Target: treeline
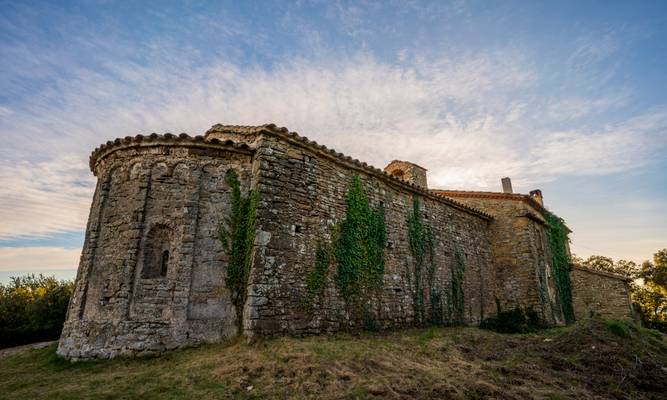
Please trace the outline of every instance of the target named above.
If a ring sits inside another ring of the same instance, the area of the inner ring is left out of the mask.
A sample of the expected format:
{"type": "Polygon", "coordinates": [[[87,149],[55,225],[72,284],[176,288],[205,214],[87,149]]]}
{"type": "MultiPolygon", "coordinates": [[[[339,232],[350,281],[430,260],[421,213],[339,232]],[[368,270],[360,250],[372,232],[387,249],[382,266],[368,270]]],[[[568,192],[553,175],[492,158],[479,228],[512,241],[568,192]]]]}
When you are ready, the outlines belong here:
{"type": "Polygon", "coordinates": [[[655,253],[652,261],[648,260],[640,264],[631,261],[621,260],[615,261],[609,257],[594,255],[585,260],[574,255],[573,263],[584,267],[623,275],[632,279],[630,286],[633,306],[640,316],[644,326],[667,332],[667,248],[655,253]]]}
{"type": "Polygon", "coordinates": [[[18,277],[12,277],[9,284],[0,284],[0,348],[4,348],[41,341],[54,340],[59,338],[65,319],[69,301],[74,287],[73,281],[60,281],[52,277],[29,275],[18,277]]]}

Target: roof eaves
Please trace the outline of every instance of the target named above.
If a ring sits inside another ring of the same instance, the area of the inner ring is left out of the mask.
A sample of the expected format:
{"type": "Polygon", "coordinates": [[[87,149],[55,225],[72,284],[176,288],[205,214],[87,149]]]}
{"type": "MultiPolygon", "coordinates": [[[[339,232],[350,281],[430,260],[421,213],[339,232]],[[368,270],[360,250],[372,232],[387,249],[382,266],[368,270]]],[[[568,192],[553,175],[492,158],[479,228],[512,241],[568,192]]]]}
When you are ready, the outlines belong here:
{"type": "Polygon", "coordinates": [[[585,267],[578,265],[573,265],[572,268],[575,269],[590,273],[617,279],[629,282],[630,281],[632,281],[632,278],[620,274],[604,271],[602,271],[585,267]]]}
{"type": "MultiPolygon", "coordinates": [[[[541,213],[545,212],[549,212],[545,207],[536,201],[529,195],[518,193],[507,193],[499,192],[477,191],[449,190],[437,189],[433,189],[430,191],[446,196],[468,198],[484,198],[504,200],[521,201],[529,205],[537,211],[541,213]]],[[[572,230],[564,224],[565,229],[571,234],[572,230]]]]}
{"type": "Polygon", "coordinates": [[[387,180],[393,184],[406,188],[412,191],[431,198],[487,220],[492,220],[494,217],[487,213],[452,199],[434,194],[428,190],[395,177],[380,169],[329,148],[287,129],[286,127],[279,127],[273,123],[256,126],[249,126],[227,125],[217,124],[207,131],[206,134],[213,132],[227,132],[241,134],[248,134],[267,133],[301,146],[317,151],[321,152],[336,160],[343,163],[350,164],[356,168],[376,177],[387,180]]]}

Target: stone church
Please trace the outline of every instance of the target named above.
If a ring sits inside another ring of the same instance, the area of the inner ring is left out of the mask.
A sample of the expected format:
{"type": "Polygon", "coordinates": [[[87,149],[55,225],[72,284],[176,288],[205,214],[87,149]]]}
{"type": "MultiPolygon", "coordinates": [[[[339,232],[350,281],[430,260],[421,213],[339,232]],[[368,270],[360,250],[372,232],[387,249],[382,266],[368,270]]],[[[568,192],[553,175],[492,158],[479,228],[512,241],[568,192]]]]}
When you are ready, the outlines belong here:
{"type": "Polygon", "coordinates": [[[202,136],[159,134],[121,138],[98,147],[90,156],[90,168],[98,179],[91,207],[74,291],[57,353],[71,359],[152,354],[179,347],[220,340],[235,335],[305,335],[363,328],[369,320],[377,330],[433,323],[477,324],[501,310],[516,307],[534,311],[546,324],[559,325],[567,322],[568,303],[578,319],[597,313],[630,317],[626,280],[617,276],[582,270],[573,271],[571,305],[558,278],[549,237],[550,222],[539,189],[526,194],[513,193],[509,177],[502,180],[502,193],[428,189],[426,169],[413,163],[397,160],[380,170],[272,124],[260,126],[214,126],[202,136]],[[321,250],[322,243],[334,243],[337,235],[334,229],[349,215],[351,182],[359,182],[368,208],[381,209],[381,248],[376,269],[380,271],[372,288],[361,285],[369,294],[354,304],[341,288],[341,261],[321,250]],[[250,193],[257,193],[252,206],[252,230],[241,255],[224,245],[220,232],[238,205],[250,193]],[[414,225],[428,233],[428,260],[416,250],[414,225]],[[235,265],[245,266],[239,279],[235,265]],[[593,281],[599,291],[588,290],[593,281]]]}

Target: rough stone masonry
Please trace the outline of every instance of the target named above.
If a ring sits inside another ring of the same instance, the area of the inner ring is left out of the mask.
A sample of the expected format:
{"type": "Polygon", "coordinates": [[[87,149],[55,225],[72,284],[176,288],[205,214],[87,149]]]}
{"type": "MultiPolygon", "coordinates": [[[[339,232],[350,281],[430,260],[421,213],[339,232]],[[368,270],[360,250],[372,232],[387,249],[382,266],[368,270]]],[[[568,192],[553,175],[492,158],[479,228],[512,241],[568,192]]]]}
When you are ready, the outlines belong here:
{"type": "MultiPolygon", "coordinates": [[[[550,266],[550,250],[545,236],[546,222],[540,215],[542,203],[541,193],[523,194],[428,190],[425,168],[403,161],[394,161],[383,171],[353,159],[272,124],[260,126],[213,126],[203,137],[171,134],[129,137],[104,144],[92,153],[89,166],[98,179],[91,208],[74,292],[57,353],[71,359],[153,354],[183,346],[216,341],[235,335],[299,335],[360,329],[369,321],[378,329],[398,328],[419,322],[416,310],[445,322],[453,307],[459,307],[461,323],[475,324],[496,313],[499,306],[531,308],[549,324],[562,324],[564,320],[550,266]],[[331,227],[345,218],[350,181],[359,178],[371,206],[383,208],[386,233],[381,284],[365,302],[363,320],[355,317],[334,281],[336,262],[328,264],[322,291],[310,307],[303,306],[309,292],[307,277],[315,264],[319,244],[333,240],[331,227]],[[231,169],[239,177],[241,193],[258,192],[255,228],[242,310],[235,310],[230,289],[226,284],[229,257],[217,235],[220,226],[230,214],[232,190],[224,178],[231,169]],[[418,216],[431,234],[432,260],[428,274],[417,274],[407,219],[417,203],[418,216]],[[546,296],[538,294],[538,287],[546,288],[546,296]],[[454,305],[453,289],[460,298],[454,305]]],[[[620,310],[623,301],[616,301],[613,308],[620,310]]]]}

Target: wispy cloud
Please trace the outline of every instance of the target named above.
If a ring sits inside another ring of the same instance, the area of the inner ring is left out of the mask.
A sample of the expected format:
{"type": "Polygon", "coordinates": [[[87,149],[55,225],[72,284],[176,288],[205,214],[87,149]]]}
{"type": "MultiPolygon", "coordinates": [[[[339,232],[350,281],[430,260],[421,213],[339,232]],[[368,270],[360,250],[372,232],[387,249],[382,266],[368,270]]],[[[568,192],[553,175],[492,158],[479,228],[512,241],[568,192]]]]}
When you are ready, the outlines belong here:
{"type": "Polygon", "coordinates": [[[593,65],[607,59],[617,51],[620,47],[620,42],[617,38],[618,32],[614,29],[609,28],[604,32],[596,32],[577,38],[574,43],[575,49],[568,58],[567,63],[570,70],[581,70],[589,68],[593,65]]]}
{"type": "Polygon", "coordinates": [[[20,271],[27,272],[34,271],[43,272],[53,270],[71,269],[77,267],[81,250],[77,249],[74,250],[55,247],[0,247],[0,272],[11,272],[20,271]]]}
{"type": "Polygon", "coordinates": [[[653,111],[617,124],[609,124],[602,127],[584,127],[578,130],[555,132],[545,134],[534,151],[534,165],[541,171],[546,170],[555,175],[571,174],[576,175],[603,175],[627,170],[643,166],[659,158],[667,143],[667,110],[653,111]]]}
{"type": "MultiPolygon", "coordinates": [[[[379,167],[396,158],[411,160],[428,168],[431,187],[496,189],[499,176],[512,176],[516,187],[527,188],[566,176],[598,176],[634,170],[659,160],[667,147],[667,106],[659,104],[644,109],[631,107],[639,94],[626,81],[616,83],[618,53],[623,51],[622,31],[612,28],[586,32],[564,45],[566,52],[547,60],[512,38],[488,47],[446,42],[447,33],[474,32],[475,22],[466,2],[451,3],[411,4],[374,19],[385,7],[371,1],[353,5],[338,2],[327,5],[324,17],[305,14],[296,6],[287,7],[271,19],[227,15],[227,11],[181,15],[168,7],[146,13],[164,29],[136,38],[124,34],[124,26],[112,18],[92,21],[46,5],[49,22],[58,22],[47,33],[35,21],[41,13],[29,7],[17,17],[0,17],[0,25],[11,33],[0,38],[0,89],[3,95],[0,113],[0,245],[18,237],[40,237],[84,229],[95,180],[88,170],[86,157],[92,149],[107,140],[139,133],[162,132],[201,134],[213,123],[249,124],[276,123],[379,167]],[[175,14],[186,22],[173,24],[175,14]]],[[[0,253],[0,265],[44,267],[51,253],[65,257],[54,267],[71,267],[75,251],[48,248],[32,251],[5,247],[0,253]]]]}
{"type": "MultiPolygon", "coordinates": [[[[201,133],[215,122],[246,124],[275,122],[380,167],[393,158],[410,159],[429,168],[432,186],[484,188],[495,185],[499,175],[513,175],[521,183],[550,180],[562,174],[593,175],[626,170],[649,160],[657,143],[656,136],[666,125],[665,111],[655,111],[615,125],[590,126],[564,131],[547,131],[531,123],[531,117],[568,118],[571,113],[560,115],[541,110],[553,99],[537,99],[532,93],[541,78],[514,54],[455,54],[398,65],[383,63],[365,53],[343,60],[292,60],[268,70],[258,67],[248,69],[222,59],[197,67],[183,63],[168,65],[109,62],[105,73],[80,68],[75,76],[57,80],[58,91],[35,94],[29,105],[6,116],[0,126],[2,136],[12,145],[11,150],[40,161],[18,161],[10,154],[5,155],[0,176],[0,186],[13,189],[2,192],[0,237],[39,235],[83,228],[93,183],[83,157],[98,143],[121,136],[158,131],[201,133]]],[[[559,105],[590,101],[596,108],[595,100],[559,99],[559,105]]]]}
{"type": "Polygon", "coordinates": [[[90,202],[94,180],[80,157],[64,157],[50,162],[35,162],[23,161],[15,164],[5,161],[0,164],[0,221],[0,245],[4,239],[26,236],[43,236],[60,232],[80,230],[84,226],[90,202]]]}
{"type": "Polygon", "coordinates": [[[631,93],[627,90],[623,90],[610,95],[598,97],[572,97],[564,99],[559,99],[549,105],[547,110],[549,117],[558,120],[565,121],[579,118],[590,115],[592,113],[603,113],[611,110],[618,109],[628,104],[632,97],[631,93]]]}

